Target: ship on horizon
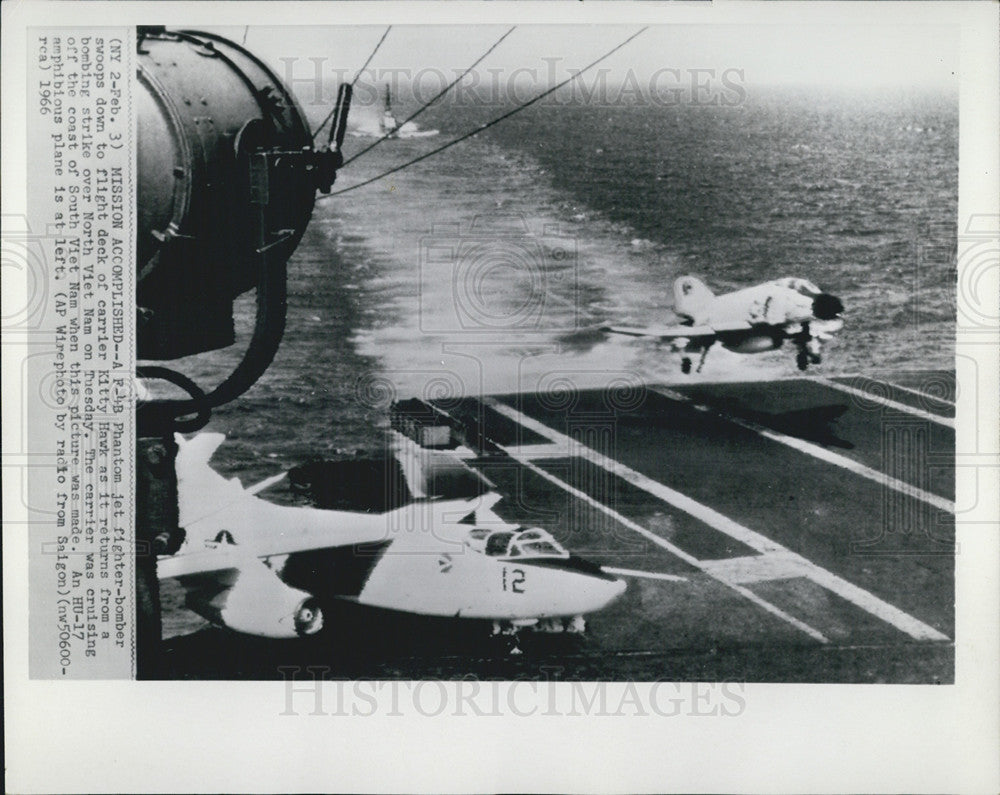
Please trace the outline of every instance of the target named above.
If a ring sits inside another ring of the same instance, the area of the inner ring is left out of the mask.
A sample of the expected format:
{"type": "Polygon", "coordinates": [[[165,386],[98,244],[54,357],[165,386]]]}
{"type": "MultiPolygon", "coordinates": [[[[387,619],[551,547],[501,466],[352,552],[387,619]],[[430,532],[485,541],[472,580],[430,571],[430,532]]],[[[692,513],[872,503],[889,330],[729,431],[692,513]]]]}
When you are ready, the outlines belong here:
{"type": "Polygon", "coordinates": [[[391,107],[390,89],[388,83],[384,85],[384,104],[382,113],[379,119],[379,127],[380,133],[383,137],[394,138],[398,136],[399,126],[391,107]]]}

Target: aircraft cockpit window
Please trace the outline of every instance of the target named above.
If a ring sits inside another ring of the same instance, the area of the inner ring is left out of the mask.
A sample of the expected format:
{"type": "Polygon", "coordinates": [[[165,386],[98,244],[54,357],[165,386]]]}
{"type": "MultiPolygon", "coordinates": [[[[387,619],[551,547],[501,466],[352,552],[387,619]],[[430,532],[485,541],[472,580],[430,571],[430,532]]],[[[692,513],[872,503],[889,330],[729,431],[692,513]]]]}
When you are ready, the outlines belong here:
{"type": "Polygon", "coordinates": [[[488,538],[485,549],[485,553],[490,556],[501,556],[507,554],[508,545],[514,533],[506,532],[498,532],[493,534],[488,538]]]}
{"type": "Polygon", "coordinates": [[[534,558],[545,557],[567,558],[570,554],[556,542],[549,533],[538,528],[533,528],[518,533],[510,543],[509,557],[521,556],[534,558]]]}
{"type": "Polygon", "coordinates": [[[470,529],[465,542],[475,550],[490,557],[525,558],[568,558],[569,554],[550,534],[539,528],[515,531],[494,531],[483,528],[470,529]]]}
{"type": "Polygon", "coordinates": [[[813,295],[821,293],[821,289],[810,281],[806,280],[802,280],[800,287],[800,292],[803,292],[807,294],[813,295]]]}
{"type": "Polygon", "coordinates": [[[786,279],[778,280],[778,284],[793,290],[803,295],[814,296],[822,292],[818,287],[810,281],[806,279],[794,277],[790,277],[786,279]]]}
{"type": "Polygon", "coordinates": [[[518,545],[525,554],[533,556],[557,556],[562,557],[562,552],[549,542],[543,541],[523,543],[518,545]]]}

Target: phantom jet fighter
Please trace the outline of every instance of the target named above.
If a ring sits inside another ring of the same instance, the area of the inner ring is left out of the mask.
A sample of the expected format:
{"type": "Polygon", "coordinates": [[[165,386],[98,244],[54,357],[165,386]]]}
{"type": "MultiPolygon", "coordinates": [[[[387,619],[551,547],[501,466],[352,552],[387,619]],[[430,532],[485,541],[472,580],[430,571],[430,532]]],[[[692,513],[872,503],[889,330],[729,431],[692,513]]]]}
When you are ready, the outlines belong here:
{"type": "Polygon", "coordinates": [[[691,372],[692,362],[689,353],[700,353],[697,371],[701,370],[709,349],[717,342],[729,350],[740,353],[758,353],[780,348],[787,339],[796,346],[796,364],[800,370],[821,362],[821,344],[842,328],[844,306],[839,298],[823,291],[808,280],[792,277],[775,280],[752,287],[717,296],[700,280],[693,276],[682,276],[674,282],[675,312],[682,321],[676,326],[646,328],[605,326],[602,331],[668,341],[676,352],[682,353],[681,369],[686,374],[691,372]]]}
{"type": "Polygon", "coordinates": [[[334,599],[413,614],[493,621],[493,634],[511,634],[524,626],[546,631],[583,631],[583,615],[603,608],[625,590],[625,583],[596,565],[570,554],[545,529],[508,524],[491,510],[501,498],[486,479],[466,467],[467,474],[483,482],[460,496],[434,496],[425,474],[428,452],[396,433],[398,464],[385,481],[406,480],[408,494],[380,513],[277,505],[255,495],[282,475],[247,489],[236,479],[226,480],[207,464],[225,436],[201,433],[188,441],[178,435],[177,466],[180,518],[186,537],[177,553],[158,559],[159,579],[174,578],[186,589],[186,606],[214,623],[236,631],[269,638],[294,638],[318,633],[323,628],[324,608],[334,599]]]}

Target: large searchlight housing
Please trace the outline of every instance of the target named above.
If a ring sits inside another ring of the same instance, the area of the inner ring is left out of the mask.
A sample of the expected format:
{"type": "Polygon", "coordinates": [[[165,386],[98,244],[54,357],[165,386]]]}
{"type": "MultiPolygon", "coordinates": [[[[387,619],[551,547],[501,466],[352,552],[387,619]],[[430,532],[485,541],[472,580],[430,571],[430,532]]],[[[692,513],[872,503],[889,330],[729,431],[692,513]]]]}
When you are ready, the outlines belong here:
{"type": "Polygon", "coordinates": [[[238,396],[256,381],[272,360],[285,327],[285,266],[309,223],[317,189],[328,193],[343,159],[340,151],[351,89],[342,85],[328,147],[315,148],[306,118],[292,94],[266,65],[241,46],[214,34],[142,26],[138,31],[138,89],[134,99],[137,124],[137,252],[138,358],[148,360],[168,360],[229,346],[234,343],[233,300],[244,291],[257,289],[257,318],[252,339],[239,367],[208,395],[183,376],[163,367],[142,367],[140,377],[164,378],[187,391],[191,398],[144,406],[147,418],[205,412],[238,396]]]}

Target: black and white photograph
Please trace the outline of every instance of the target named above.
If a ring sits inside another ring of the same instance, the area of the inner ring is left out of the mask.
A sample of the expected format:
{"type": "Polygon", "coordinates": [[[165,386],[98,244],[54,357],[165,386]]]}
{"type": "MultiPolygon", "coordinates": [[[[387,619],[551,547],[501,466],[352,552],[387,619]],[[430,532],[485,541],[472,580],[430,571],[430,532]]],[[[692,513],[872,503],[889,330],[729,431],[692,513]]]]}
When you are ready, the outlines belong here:
{"type": "Polygon", "coordinates": [[[482,26],[138,30],[138,354],[151,397],[138,408],[138,538],[156,546],[162,636],[138,647],[140,676],[267,679],[317,665],[342,678],[461,677],[948,684],[954,680],[955,302],[958,177],[957,32],[810,30],[600,26],[482,26]]]}
{"type": "Polygon", "coordinates": [[[996,16],[979,3],[931,4],[393,3],[283,3],[123,4],[120,18],[101,2],[92,22],[5,9],[5,85],[28,86],[19,126],[5,113],[4,241],[4,290],[5,644],[11,708],[23,731],[13,745],[15,791],[73,791],[73,760],[100,735],[111,743],[93,760],[129,760],[95,791],[978,791],[994,791],[997,683],[997,372],[1000,235],[996,138],[996,16]],[[66,698],[67,727],[53,731],[46,699],[66,698]],[[49,746],[69,755],[44,769],[49,746]],[[812,770],[811,743],[829,751],[812,770]]]}

